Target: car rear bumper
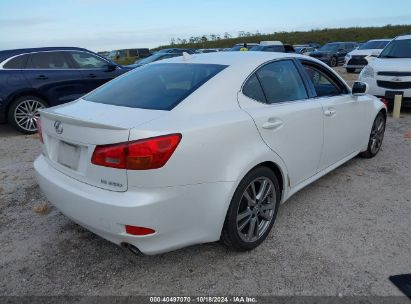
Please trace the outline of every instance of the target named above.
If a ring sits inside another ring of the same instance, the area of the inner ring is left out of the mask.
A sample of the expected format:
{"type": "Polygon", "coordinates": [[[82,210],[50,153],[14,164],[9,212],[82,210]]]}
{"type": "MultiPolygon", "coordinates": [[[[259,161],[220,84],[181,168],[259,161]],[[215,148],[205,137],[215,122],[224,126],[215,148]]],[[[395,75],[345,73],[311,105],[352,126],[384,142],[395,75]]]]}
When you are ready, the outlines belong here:
{"type": "Polygon", "coordinates": [[[128,243],[134,245],[144,254],[157,254],[195,244],[215,241],[219,240],[227,209],[232,195],[234,182],[221,182],[172,187],[156,188],[132,188],[125,192],[117,192],[101,189],[78,181],[59,172],[50,165],[45,157],[41,154],[34,163],[37,180],[47,199],[69,218],[98,235],[116,244],[128,243]],[[125,225],[130,225],[150,228],[156,230],[154,234],[143,236],[128,235],[125,231],[125,225]]]}

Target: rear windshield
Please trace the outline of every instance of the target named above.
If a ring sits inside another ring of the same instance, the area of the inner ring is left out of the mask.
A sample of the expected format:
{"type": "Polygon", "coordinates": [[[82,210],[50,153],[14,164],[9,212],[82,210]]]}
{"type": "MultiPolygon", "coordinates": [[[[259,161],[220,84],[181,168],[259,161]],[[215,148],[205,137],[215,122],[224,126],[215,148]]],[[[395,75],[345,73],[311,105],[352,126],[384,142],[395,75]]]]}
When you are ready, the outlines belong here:
{"type": "Polygon", "coordinates": [[[84,99],[95,102],[126,107],[159,110],[171,110],[183,100],[202,85],[226,67],[224,65],[173,63],[161,63],[148,65],[138,68],[124,76],[113,80],[85,96],[84,99]]]}

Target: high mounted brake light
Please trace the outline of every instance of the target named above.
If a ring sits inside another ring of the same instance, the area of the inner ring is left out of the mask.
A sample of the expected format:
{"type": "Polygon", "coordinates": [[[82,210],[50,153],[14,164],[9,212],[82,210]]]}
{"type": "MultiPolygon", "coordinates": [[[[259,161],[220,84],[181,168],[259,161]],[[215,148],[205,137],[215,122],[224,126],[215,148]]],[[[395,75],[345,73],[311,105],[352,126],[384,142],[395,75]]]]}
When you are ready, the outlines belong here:
{"type": "Polygon", "coordinates": [[[102,166],[121,169],[138,170],[144,170],[155,169],[163,167],[170,158],[177,147],[181,139],[181,134],[171,134],[169,135],[161,136],[123,143],[96,146],[91,159],[92,164],[102,166]]]}

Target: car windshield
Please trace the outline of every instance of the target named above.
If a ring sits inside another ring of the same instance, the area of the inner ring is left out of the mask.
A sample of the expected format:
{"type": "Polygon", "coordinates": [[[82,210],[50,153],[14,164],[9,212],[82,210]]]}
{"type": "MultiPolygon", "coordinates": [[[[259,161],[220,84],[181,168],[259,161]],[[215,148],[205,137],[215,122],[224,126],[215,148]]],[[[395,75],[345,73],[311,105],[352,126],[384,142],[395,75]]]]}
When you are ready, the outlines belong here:
{"type": "Polygon", "coordinates": [[[319,51],[334,52],[341,48],[341,44],[335,43],[330,43],[328,44],[327,44],[323,46],[319,49],[319,51]]]}
{"type": "Polygon", "coordinates": [[[85,100],[100,103],[126,107],[159,110],[171,110],[178,104],[214,76],[225,68],[225,65],[205,64],[198,64],[158,63],[160,64],[146,65],[140,68],[136,69],[122,77],[117,78],[98,88],[84,97],[85,100]]]}
{"type": "Polygon", "coordinates": [[[254,46],[249,49],[251,51],[261,51],[282,52],[284,51],[284,46],[280,45],[272,45],[268,46],[256,45],[258,46],[254,46]]]}
{"type": "Polygon", "coordinates": [[[387,45],[389,41],[369,41],[361,45],[358,49],[360,50],[377,49],[382,49],[387,45]]]}
{"type": "Polygon", "coordinates": [[[394,40],[389,43],[380,54],[379,58],[411,58],[411,39],[397,39],[399,40],[394,40]]]}

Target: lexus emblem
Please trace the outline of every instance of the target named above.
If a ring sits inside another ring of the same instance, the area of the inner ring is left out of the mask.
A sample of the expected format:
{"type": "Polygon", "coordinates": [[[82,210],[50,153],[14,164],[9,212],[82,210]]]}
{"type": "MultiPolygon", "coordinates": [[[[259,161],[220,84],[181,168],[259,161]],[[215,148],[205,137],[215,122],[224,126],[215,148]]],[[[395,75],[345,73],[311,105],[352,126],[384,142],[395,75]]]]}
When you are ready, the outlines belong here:
{"type": "Polygon", "coordinates": [[[62,134],[63,132],[63,126],[61,122],[62,121],[58,121],[58,120],[54,122],[54,127],[57,134],[62,134]]]}
{"type": "Polygon", "coordinates": [[[399,77],[393,77],[391,80],[395,82],[400,82],[403,80],[399,77]]]}

